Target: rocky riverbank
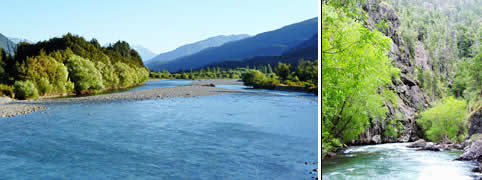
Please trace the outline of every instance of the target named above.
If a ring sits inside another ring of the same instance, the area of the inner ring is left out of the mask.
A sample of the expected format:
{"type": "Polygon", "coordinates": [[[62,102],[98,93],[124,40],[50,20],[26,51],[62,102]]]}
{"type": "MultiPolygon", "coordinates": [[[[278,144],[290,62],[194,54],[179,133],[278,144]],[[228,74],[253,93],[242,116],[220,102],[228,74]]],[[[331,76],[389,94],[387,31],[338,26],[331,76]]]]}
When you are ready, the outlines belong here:
{"type": "Polygon", "coordinates": [[[196,82],[191,83],[191,85],[207,85],[211,84],[220,85],[244,85],[243,81],[239,79],[201,79],[198,81],[194,81],[196,82]]]}
{"type": "Polygon", "coordinates": [[[250,92],[248,91],[213,87],[211,84],[215,85],[226,84],[232,84],[239,85],[242,81],[227,79],[212,79],[192,83],[190,85],[165,88],[158,88],[129,92],[125,92],[79,97],[69,97],[45,99],[19,101],[4,97],[0,97],[0,117],[8,117],[17,115],[26,114],[45,109],[43,104],[56,103],[99,103],[115,101],[141,100],[161,98],[182,97],[191,97],[204,96],[217,95],[231,93],[237,93],[250,92]]]}
{"type": "Polygon", "coordinates": [[[472,171],[482,173],[482,134],[477,134],[466,140],[464,142],[459,144],[455,143],[441,143],[437,144],[432,142],[427,142],[422,139],[415,141],[406,147],[413,148],[417,148],[417,151],[422,151],[426,150],[431,151],[454,150],[462,150],[465,152],[454,160],[467,161],[473,161],[478,164],[472,171]]]}
{"type": "Polygon", "coordinates": [[[26,114],[45,109],[42,105],[32,104],[27,104],[21,103],[24,101],[17,101],[7,97],[0,97],[0,117],[9,117],[19,115],[26,114]]]}
{"type": "Polygon", "coordinates": [[[213,87],[209,86],[195,85],[187,85],[185,86],[180,86],[164,88],[158,88],[128,92],[122,92],[118,93],[97,95],[93,96],[77,97],[64,98],[50,99],[46,99],[34,101],[30,101],[33,103],[38,103],[42,104],[49,103],[73,103],[96,102],[101,102],[118,101],[137,100],[141,100],[161,98],[182,97],[189,97],[206,96],[223,94],[230,93],[234,93],[247,92],[247,91],[213,87]]]}

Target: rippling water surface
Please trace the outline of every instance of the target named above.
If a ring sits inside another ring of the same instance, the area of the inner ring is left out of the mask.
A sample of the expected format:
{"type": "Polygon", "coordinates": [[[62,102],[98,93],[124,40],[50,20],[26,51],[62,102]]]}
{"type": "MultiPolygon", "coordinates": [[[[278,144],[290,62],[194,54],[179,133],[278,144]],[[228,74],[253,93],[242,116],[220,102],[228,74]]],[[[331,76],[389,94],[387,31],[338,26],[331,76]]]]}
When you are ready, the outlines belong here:
{"type": "Polygon", "coordinates": [[[185,85],[189,84],[193,82],[192,80],[180,80],[174,79],[172,80],[165,80],[149,81],[145,82],[145,84],[141,86],[136,87],[128,90],[129,91],[135,91],[148,89],[159,88],[172,87],[180,85],[185,85]]]}
{"type": "Polygon", "coordinates": [[[471,162],[455,161],[453,160],[463,152],[459,151],[444,151],[440,152],[426,151],[415,151],[415,149],[407,148],[408,143],[392,143],[390,144],[373,145],[352,147],[344,151],[345,154],[338,158],[325,160],[322,161],[322,179],[376,179],[380,180],[391,179],[421,180],[430,179],[464,180],[465,179],[472,180],[481,174],[470,173],[474,166],[471,162]]]}
{"type": "Polygon", "coordinates": [[[317,102],[312,99],[298,97],[294,94],[279,95],[275,93],[243,93],[189,98],[173,98],[153,100],[86,104],[56,104],[48,105],[48,110],[11,118],[0,118],[0,179],[116,179],[120,178],[125,179],[311,179],[310,171],[316,166],[305,165],[304,161],[316,161],[318,156],[317,149],[317,102]]]}

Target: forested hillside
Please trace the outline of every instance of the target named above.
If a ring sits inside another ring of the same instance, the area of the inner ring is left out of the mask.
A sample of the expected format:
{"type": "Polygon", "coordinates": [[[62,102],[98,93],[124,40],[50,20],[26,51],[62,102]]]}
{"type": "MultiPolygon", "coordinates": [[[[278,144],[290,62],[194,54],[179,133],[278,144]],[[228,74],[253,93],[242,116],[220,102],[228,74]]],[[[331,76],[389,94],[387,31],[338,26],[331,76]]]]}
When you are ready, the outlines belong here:
{"type": "Polygon", "coordinates": [[[467,136],[469,117],[475,111],[480,111],[482,88],[480,82],[481,66],[480,39],[481,7],[479,1],[446,1],[402,0],[382,1],[376,0],[348,1],[328,0],[322,2],[322,133],[322,153],[335,150],[346,144],[366,144],[390,142],[405,142],[423,138],[436,142],[459,142],[467,136]]]}
{"type": "MultiPolygon", "coordinates": [[[[401,20],[400,31],[403,38],[406,43],[409,50],[411,59],[416,65],[417,70],[415,73],[429,97],[434,101],[448,95],[454,95],[458,97],[471,96],[476,97],[474,94],[464,90],[471,87],[465,87],[461,81],[464,72],[469,71],[465,66],[474,63],[474,58],[480,51],[481,30],[482,20],[480,15],[482,8],[479,1],[475,0],[438,0],[434,1],[422,0],[391,0],[390,2],[399,15],[401,20]]],[[[478,86],[480,90],[480,84],[468,83],[472,86],[478,86]]]]}
{"type": "Polygon", "coordinates": [[[15,56],[8,56],[2,49],[2,55],[0,59],[0,95],[5,95],[21,99],[30,98],[35,98],[39,96],[94,93],[110,89],[115,89],[127,87],[139,84],[147,80],[148,76],[148,70],[144,66],[140,57],[136,51],[130,48],[129,44],[120,40],[114,44],[104,48],[94,39],[88,41],[81,37],[69,33],[59,38],[54,38],[34,44],[25,43],[20,43],[17,47],[15,56]]]}

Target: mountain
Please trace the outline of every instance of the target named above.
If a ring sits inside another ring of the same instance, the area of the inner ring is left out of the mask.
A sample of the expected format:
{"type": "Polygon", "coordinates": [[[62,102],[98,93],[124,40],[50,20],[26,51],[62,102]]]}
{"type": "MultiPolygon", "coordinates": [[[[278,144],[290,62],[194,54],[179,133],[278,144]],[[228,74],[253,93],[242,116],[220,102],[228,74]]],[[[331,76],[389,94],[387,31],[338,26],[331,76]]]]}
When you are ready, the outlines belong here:
{"type": "Polygon", "coordinates": [[[297,46],[284,52],[284,53],[279,56],[258,56],[250,58],[245,59],[241,61],[225,61],[208,65],[206,66],[212,67],[217,66],[215,67],[229,68],[244,67],[248,66],[252,67],[255,66],[271,64],[272,66],[280,62],[288,64],[297,65],[299,60],[302,59],[310,61],[315,61],[318,57],[318,32],[309,39],[301,43],[297,46]]]}
{"type": "Polygon", "coordinates": [[[30,40],[18,38],[12,37],[8,37],[10,40],[16,44],[19,44],[21,42],[27,42],[33,44],[31,43],[35,43],[31,41],[30,40]]]}
{"type": "Polygon", "coordinates": [[[2,34],[0,32],[0,48],[1,48],[6,52],[9,54],[13,55],[15,52],[16,47],[16,43],[13,42],[8,38],[2,34]]]}
{"type": "Polygon", "coordinates": [[[155,56],[157,55],[150,50],[140,45],[133,45],[132,49],[133,48],[134,49],[138,52],[142,59],[142,61],[147,62],[145,61],[149,60],[155,56]]]}
{"type": "Polygon", "coordinates": [[[237,41],[227,43],[218,47],[210,48],[204,50],[192,55],[176,59],[164,65],[153,67],[150,69],[155,70],[165,69],[172,72],[181,70],[182,69],[196,69],[207,65],[225,61],[238,61],[257,56],[278,56],[286,51],[295,47],[301,43],[311,38],[318,30],[317,18],[313,18],[304,21],[286,26],[276,30],[262,33],[255,36],[237,41]]]}
{"type": "Polygon", "coordinates": [[[146,62],[146,66],[153,70],[160,70],[159,66],[160,66],[172,60],[197,53],[207,48],[215,47],[220,46],[226,43],[243,39],[244,39],[250,36],[246,34],[241,34],[237,35],[227,35],[229,36],[222,35],[213,37],[193,43],[181,46],[170,52],[162,53],[157,56],[146,62]]]}

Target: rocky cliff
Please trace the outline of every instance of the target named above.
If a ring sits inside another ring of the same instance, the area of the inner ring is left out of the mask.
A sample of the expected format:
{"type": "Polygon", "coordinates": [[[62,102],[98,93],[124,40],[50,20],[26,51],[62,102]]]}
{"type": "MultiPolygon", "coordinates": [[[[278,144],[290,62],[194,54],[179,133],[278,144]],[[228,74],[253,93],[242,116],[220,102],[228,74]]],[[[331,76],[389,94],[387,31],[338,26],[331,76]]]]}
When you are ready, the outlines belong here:
{"type": "Polygon", "coordinates": [[[482,107],[480,107],[472,113],[469,117],[469,121],[468,137],[469,137],[475,134],[482,134],[482,107]]]}
{"type": "Polygon", "coordinates": [[[353,144],[368,144],[388,142],[402,142],[413,141],[423,136],[423,132],[421,128],[417,126],[416,121],[419,112],[424,108],[428,107],[429,101],[428,97],[422,91],[419,83],[412,75],[414,71],[415,64],[411,61],[407,46],[404,42],[399,32],[400,20],[394,9],[388,4],[379,0],[371,0],[362,6],[363,10],[367,12],[366,26],[373,30],[377,30],[383,33],[392,40],[391,50],[388,55],[394,60],[394,64],[401,70],[400,80],[393,80],[393,84],[388,87],[396,92],[398,96],[398,101],[395,105],[388,101],[386,105],[388,108],[387,118],[394,118],[397,113],[401,113],[403,115],[401,122],[403,126],[403,130],[397,130],[401,135],[396,139],[384,137],[383,133],[386,125],[381,121],[377,121],[373,120],[370,124],[370,128],[366,132],[361,134],[359,140],[353,141],[353,144]],[[387,25],[384,29],[376,25],[384,21],[387,25]]]}

